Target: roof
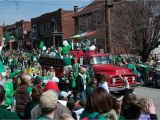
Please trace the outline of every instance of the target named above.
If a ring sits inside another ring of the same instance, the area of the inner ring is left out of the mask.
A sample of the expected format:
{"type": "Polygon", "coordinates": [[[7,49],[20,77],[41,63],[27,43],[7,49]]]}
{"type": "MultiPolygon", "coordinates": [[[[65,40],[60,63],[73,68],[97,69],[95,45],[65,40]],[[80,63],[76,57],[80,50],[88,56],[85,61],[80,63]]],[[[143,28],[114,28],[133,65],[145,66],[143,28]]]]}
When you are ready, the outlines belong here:
{"type": "Polygon", "coordinates": [[[72,13],[74,11],[72,10],[73,11],[68,11],[61,8],[58,9],[58,10],[51,12],[45,13],[37,17],[33,18],[31,18],[31,21],[40,19],[44,19],[44,18],[48,17],[52,18],[52,16],[56,16],[58,12],[59,14],[63,13],[61,14],[68,13],[72,13]]]}
{"type": "Polygon", "coordinates": [[[48,22],[54,19],[57,20],[55,21],[59,23],[61,19],[61,17],[70,16],[72,18],[74,14],[75,14],[73,10],[70,11],[64,10],[61,8],[57,10],[52,12],[46,13],[34,18],[31,18],[31,23],[32,25],[37,24],[47,23],[48,22]]]}
{"type": "Polygon", "coordinates": [[[104,0],[96,0],[94,1],[90,4],[77,13],[74,17],[81,16],[79,15],[87,14],[100,9],[104,9],[103,8],[105,4],[104,0]]]}
{"type": "Polygon", "coordinates": [[[45,18],[47,16],[51,16],[56,13],[61,11],[62,9],[61,8],[57,10],[52,12],[46,13],[43,14],[37,17],[33,18],[31,18],[31,22],[32,21],[45,18]]]}
{"type": "MultiPolygon", "coordinates": [[[[97,11],[105,9],[105,0],[94,0],[92,3],[85,7],[81,10],[78,12],[77,13],[74,17],[77,17],[81,15],[88,14],[94,11],[97,11]]],[[[108,3],[112,5],[108,5],[111,6],[113,5],[111,4],[115,5],[121,3],[119,2],[124,2],[124,0],[110,0],[112,1],[108,3]]]]}

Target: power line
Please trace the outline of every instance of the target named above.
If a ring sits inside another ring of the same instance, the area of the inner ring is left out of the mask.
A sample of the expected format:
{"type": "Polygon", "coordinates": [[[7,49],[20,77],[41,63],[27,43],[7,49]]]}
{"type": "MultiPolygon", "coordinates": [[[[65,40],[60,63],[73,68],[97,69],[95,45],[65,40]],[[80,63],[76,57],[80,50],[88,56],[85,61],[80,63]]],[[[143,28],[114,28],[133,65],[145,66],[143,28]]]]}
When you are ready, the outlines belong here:
{"type": "MultiPolygon", "coordinates": [[[[68,3],[67,4],[64,2],[57,3],[49,2],[41,2],[29,1],[25,1],[17,0],[18,3],[31,4],[36,4],[49,5],[62,5],[63,4],[67,5],[68,3]]],[[[10,2],[14,2],[16,1],[10,0],[9,1],[10,2]]],[[[58,2],[58,1],[57,0],[57,2],[58,2]]],[[[8,1],[8,0],[7,0],[7,1],[8,1]]]]}
{"type": "MultiPolygon", "coordinates": [[[[96,5],[100,3],[104,2],[104,0],[99,0],[101,1],[93,2],[91,4],[81,7],[78,8],[79,10],[87,7],[94,6],[96,3],[96,5]]],[[[92,8],[85,10],[85,13],[89,13],[88,12],[93,10],[94,11],[101,11],[103,10],[98,10],[98,9],[103,7],[103,5],[99,6],[95,8],[92,8]]],[[[34,2],[30,1],[32,2],[28,1],[19,1],[17,0],[13,1],[13,0],[9,2],[15,2],[15,5],[16,3],[18,9],[19,5],[18,3],[20,2],[21,3],[38,3],[36,2],[34,2]]],[[[44,2],[38,2],[39,5],[40,4],[46,4],[49,5],[47,4],[52,5],[52,3],[44,2]]],[[[70,15],[66,15],[65,18],[69,17],[73,17],[75,15],[72,14],[70,15]]],[[[73,12],[73,10],[69,10],[71,11],[65,11],[61,14],[69,13],[67,12],[73,12]]],[[[8,0],[3,0],[5,1],[1,1],[0,3],[3,2],[10,1],[8,0]]]]}

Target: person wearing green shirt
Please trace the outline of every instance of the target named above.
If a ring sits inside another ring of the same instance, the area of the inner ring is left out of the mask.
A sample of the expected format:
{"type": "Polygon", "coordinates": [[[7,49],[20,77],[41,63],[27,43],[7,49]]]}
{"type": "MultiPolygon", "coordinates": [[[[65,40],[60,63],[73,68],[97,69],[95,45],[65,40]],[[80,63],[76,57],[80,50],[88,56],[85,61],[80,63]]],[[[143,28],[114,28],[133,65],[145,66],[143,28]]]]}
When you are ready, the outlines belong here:
{"type": "Polygon", "coordinates": [[[75,78],[78,76],[78,75],[80,67],[80,65],[77,61],[77,58],[74,58],[74,63],[72,68],[73,72],[74,79],[75,78]]]}
{"type": "Polygon", "coordinates": [[[42,79],[42,84],[45,84],[50,80],[48,75],[47,74],[47,70],[45,68],[42,73],[42,76],[40,76],[41,81],[42,79]]]}
{"type": "Polygon", "coordinates": [[[69,53],[71,49],[71,45],[65,40],[63,42],[62,53],[64,54],[68,54],[69,53]]]}
{"type": "Polygon", "coordinates": [[[82,120],[86,118],[91,119],[92,119],[104,120],[109,119],[107,118],[103,115],[109,111],[111,111],[112,107],[112,103],[108,102],[113,99],[108,95],[107,91],[103,88],[100,87],[96,89],[92,92],[90,94],[87,98],[85,109],[80,116],[80,120],[81,118],[82,120]]]}
{"type": "Polygon", "coordinates": [[[4,88],[6,92],[6,96],[5,105],[7,106],[11,106],[12,104],[13,96],[14,90],[13,86],[12,79],[8,79],[4,85],[4,88]]]}
{"type": "Polygon", "coordinates": [[[4,106],[5,101],[4,103],[5,99],[5,94],[6,94],[5,90],[1,84],[0,86],[0,99],[1,97],[0,102],[0,119],[5,120],[13,119],[14,120],[19,120],[19,118],[16,113],[8,111],[6,108],[5,104],[4,106]]]}
{"type": "Polygon", "coordinates": [[[72,90],[74,91],[76,86],[76,78],[74,76],[72,71],[71,71],[69,76],[69,80],[71,85],[72,90]]]}
{"type": "Polygon", "coordinates": [[[64,68],[69,72],[71,71],[72,67],[71,63],[72,65],[72,56],[68,54],[64,54],[61,58],[62,58],[64,64],[64,68]]]}
{"type": "Polygon", "coordinates": [[[134,64],[130,62],[128,65],[128,68],[133,71],[136,75],[140,76],[140,74],[137,70],[135,65],[134,64]]]}

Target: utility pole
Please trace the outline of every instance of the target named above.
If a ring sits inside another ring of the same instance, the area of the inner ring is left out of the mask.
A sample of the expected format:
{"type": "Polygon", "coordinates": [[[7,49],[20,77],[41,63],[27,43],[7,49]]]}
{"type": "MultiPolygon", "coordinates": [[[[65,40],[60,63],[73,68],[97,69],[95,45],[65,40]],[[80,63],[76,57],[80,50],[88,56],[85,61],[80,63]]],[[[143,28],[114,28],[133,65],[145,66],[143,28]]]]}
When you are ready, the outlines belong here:
{"type": "Polygon", "coordinates": [[[111,19],[110,15],[110,11],[113,6],[113,1],[111,0],[105,0],[105,52],[111,53],[112,52],[111,49],[111,20],[109,19],[111,19]]]}

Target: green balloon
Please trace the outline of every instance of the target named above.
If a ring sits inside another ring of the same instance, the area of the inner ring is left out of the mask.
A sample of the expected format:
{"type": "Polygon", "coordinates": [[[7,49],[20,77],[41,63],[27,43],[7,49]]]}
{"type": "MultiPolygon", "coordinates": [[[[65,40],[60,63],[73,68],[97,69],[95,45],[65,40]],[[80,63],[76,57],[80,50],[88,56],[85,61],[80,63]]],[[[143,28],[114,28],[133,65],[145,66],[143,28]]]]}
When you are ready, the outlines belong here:
{"type": "Polygon", "coordinates": [[[41,49],[43,49],[44,46],[44,42],[40,42],[39,47],[41,49]]]}

